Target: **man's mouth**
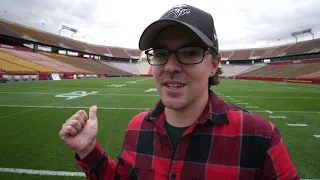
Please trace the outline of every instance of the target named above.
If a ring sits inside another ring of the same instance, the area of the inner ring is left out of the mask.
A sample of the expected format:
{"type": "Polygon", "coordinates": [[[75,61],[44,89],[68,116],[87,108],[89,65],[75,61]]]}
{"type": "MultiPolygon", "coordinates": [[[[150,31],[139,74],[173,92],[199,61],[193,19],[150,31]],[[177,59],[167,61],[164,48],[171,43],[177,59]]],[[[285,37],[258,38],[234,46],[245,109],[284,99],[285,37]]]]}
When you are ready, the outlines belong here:
{"type": "Polygon", "coordinates": [[[180,88],[186,86],[183,84],[173,84],[169,83],[171,84],[167,83],[169,84],[165,84],[166,87],[174,89],[180,88]]]}

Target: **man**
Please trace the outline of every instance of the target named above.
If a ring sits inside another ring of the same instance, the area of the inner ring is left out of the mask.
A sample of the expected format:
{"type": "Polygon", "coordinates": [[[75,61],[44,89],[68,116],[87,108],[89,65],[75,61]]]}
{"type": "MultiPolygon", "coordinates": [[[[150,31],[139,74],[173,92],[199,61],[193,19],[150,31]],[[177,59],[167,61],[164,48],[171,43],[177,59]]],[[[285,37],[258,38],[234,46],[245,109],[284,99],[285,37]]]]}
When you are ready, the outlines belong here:
{"type": "Polygon", "coordinates": [[[85,111],[81,110],[67,120],[60,131],[60,135],[64,142],[76,152],[75,159],[86,174],[88,179],[146,179],[150,180],[171,179],[194,180],[217,179],[225,179],[232,180],[243,179],[247,180],[254,179],[299,179],[297,172],[284,143],[274,125],[262,117],[226,103],[210,90],[210,86],[219,84],[219,76],[222,70],[218,67],[221,59],[218,53],[218,42],[213,20],[211,15],[197,8],[187,5],[180,5],[169,10],[157,21],[148,26],[142,34],[139,44],[140,50],[145,50],[148,61],[152,66],[154,80],[161,99],[152,110],[140,113],[133,118],[128,125],[120,155],[117,162],[111,159],[96,140],[97,132],[97,106],[91,106],[88,117],[85,111]]]}

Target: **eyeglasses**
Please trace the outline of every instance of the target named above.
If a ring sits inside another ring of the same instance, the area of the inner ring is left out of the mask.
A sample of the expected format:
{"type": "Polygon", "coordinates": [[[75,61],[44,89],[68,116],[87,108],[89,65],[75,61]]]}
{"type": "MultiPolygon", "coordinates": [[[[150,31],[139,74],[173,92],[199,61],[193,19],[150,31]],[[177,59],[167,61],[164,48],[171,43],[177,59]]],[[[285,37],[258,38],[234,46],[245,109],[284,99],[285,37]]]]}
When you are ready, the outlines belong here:
{"type": "Polygon", "coordinates": [[[157,66],[164,65],[167,63],[171,53],[174,53],[179,63],[188,65],[197,64],[201,63],[203,61],[206,50],[212,53],[209,48],[205,47],[189,46],[187,47],[183,47],[172,51],[165,49],[157,49],[157,48],[144,51],[147,56],[148,63],[153,66],[157,66]]]}

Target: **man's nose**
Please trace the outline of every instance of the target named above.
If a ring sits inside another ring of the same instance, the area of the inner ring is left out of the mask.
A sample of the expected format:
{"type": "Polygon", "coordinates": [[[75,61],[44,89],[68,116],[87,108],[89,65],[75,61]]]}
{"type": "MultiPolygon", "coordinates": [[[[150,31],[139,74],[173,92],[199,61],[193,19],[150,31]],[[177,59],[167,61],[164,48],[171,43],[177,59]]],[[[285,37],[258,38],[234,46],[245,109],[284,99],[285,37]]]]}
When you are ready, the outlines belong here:
{"type": "Polygon", "coordinates": [[[182,68],[181,69],[181,64],[179,62],[175,54],[173,53],[169,55],[167,63],[165,64],[164,71],[169,72],[180,72],[182,68]]]}

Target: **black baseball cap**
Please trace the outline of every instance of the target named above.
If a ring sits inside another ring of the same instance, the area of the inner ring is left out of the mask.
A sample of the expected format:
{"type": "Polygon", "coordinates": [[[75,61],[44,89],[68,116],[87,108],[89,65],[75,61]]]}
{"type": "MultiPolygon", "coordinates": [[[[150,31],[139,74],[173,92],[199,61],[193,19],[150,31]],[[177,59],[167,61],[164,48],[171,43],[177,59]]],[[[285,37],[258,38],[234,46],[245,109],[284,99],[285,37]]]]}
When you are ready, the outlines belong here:
{"type": "Polygon", "coordinates": [[[152,23],[145,29],[140,38],[139,45],[139,49],[143,51],[152,48],[152,45],[155,38],[163,29],[169,26],[176,25],[180,25],[185,27],[189,29],[195,33],[207,46],[214,49],[218,53],[219,49],[218,44],[218,40],[214,24],[214,20],[210,14],[202,10],[192,6],[185,4],[181,4],[183,5],[178,5],[173,7],[160,17],[160,19],[152,23]]]}

